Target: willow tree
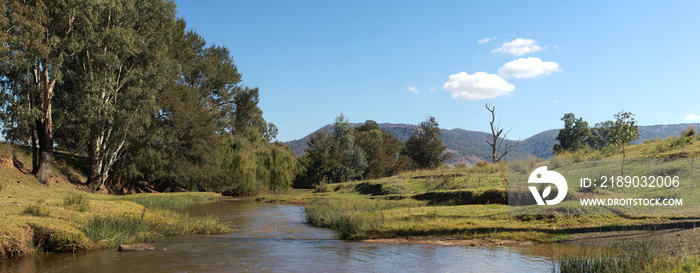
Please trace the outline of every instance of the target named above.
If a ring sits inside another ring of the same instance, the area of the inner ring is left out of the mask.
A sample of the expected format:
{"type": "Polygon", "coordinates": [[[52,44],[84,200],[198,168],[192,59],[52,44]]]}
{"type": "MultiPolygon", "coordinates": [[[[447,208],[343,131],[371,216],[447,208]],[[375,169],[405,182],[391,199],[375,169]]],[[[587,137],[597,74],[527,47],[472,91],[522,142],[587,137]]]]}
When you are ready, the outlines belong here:
{"type": "Polygon", "coordinates": [[[90,190],[97,191],[108,179],[110,169],[128,144],[127,140],[142,133],[155,106],[155,95],[167,78],[171,62],[167,57],[167,52],[175,22],[175,6],[171,1],[155,0],[116,0],[114,1],[92,1],[85,7],[85,17],[89,24],[82,25],[79,29],[79,50],[71,57],[67,73],[67,86],[73,90],[65,100],[70,112],[72,121],[84,125],[85,134],[87,138],[89,163],[87,185],[90,190]]]}
{"type": "Polygon", "coordinates": [[[85,25],[84,14],[86,0],[63,0],[49,1],[33,0],[18,1],[2,0],[3,17],[0,21],[3,26],[4,43],[1,51],[3,67],[1,76],[11,88],[10,92],[14,98],[21,98],[23,107],[14,109],[24,113],[13,116],[21,118],[24,124],[33,123],[30,127],[32,136],[35,132],[39,145],[38,154],[38,161],[33,171],[38,180],[46,185],[51,177],[52,156],[54,141],[53,103],[55,94],[66,91],[60,86],[63,79],[62,69],[65,61],[77,47],[76,26],[85,25]]]}

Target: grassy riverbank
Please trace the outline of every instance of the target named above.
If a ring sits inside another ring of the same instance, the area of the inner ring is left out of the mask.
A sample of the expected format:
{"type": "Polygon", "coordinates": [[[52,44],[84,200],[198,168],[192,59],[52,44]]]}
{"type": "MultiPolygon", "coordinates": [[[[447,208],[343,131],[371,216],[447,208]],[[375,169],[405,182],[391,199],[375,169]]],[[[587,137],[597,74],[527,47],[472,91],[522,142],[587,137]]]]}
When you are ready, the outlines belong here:
{"type": "MultiPolygon", "coordinates": [[[[504,164],[482,164],[474,167],[444,168],[403,173],[392,177],[373,180],[323,185],[314,190],[295,190],[285,194],[259,196],[257,201],[302,204],[306,206],[306,221],[312,224],[336,230],[339,238],[356,240],[373,239],[407,242],[445,242],[467,240],[479,244],[483,242],[494,244],[507,243],[533,243],[568,242],[607,246],[630,250],[611,256],[589,255],[563,260],[560,265],[563,272],[615,271],[631,271],[654,272],[658,271],[687,272],[700,271],[699,245],[700,221],[693,217],[590,215],[515,216],[508,213],[507,201],[508,167],[522,175],[534,170],[536,164],[559,166],[578,161],[575,157],[590,158],[619,158],[618,152],[612,148],[601,151],[580,151],[575,154],[568,154],[543,162],[535,158],[504,164]],[[652,252],[640,252],[643,242],[656,241],[652,252]]],[[[626,155],[641,158],[692,158],[700,148],[700,137],[694,136],[651,141],[629,147],[626,155]]],[[[695,181],[684,181],[685,192],[696,190],[695,181]]],[[[696,169],[695,160],[687,160],[682,162],[696,169]]],[[[633,172],[640,166],[630,165],[626,171],[633,172]]],[[[697,198],[691,194],[687,199],[692,202],[697,198]]],[[[589,194],[585,192],[571,192],[571,194],[589,194]]]]}
{"type": "MultiPolygon", "coordinates": [[[[13,166],[11,161],[6,158],[0,158],[0,219],[0,259],[12,258],[44,251],[56,252],[77,251],[113,247],[117,245],[151,241],[168,236],[190,234],[206,234],[227,232],[227,228],[214,218],[201,218],[191,217],[170,208],[220,198],[218,194],[206,193],[140,194],[125,196],[113,196],[87,193],[76,189],[75,185],[69,183],[63,173],[56,172],[53,181],[47,186],[41,184],[30,174],[26,174],[13,166]]],[[[60,167],[65,162],[56,164],[60,167]]]]}
{"type": "Polygon", "coordinates": [[[339,238],[348,239],[405,238],[480,239],[496,242],[500,240],[547,243],[571,240],[584,233],[607,232],[631,230],[655,230],[660,225],[669,221],[669,217],[623,217],[611,215],[581,215],[519,216],[509,215],[507,203],[506,164],[499,164],[465,168],[445,168],[436,170],[408,172],[393,177],[359,182],[350,182],[327,185],[324,190],[295,190],[285,194],[259,196],[257,201],[302,204],[306,206],[306,220],[312,224],[337,230],[339,238]]]}

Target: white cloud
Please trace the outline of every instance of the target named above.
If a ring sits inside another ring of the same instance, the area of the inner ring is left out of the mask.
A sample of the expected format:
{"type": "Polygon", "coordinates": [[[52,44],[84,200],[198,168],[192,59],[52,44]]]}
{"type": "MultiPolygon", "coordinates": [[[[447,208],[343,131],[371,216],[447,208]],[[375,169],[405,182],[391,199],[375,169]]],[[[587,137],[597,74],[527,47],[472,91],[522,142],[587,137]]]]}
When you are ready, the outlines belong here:
{"type": "Polygon", "coordinates": [[[561,71],[560,66],[555,62],[542,62],[541,58],[533,57],[526,58],[521,58],[507,63],[498,70],[499,75],[505,78],[515,77],[520,79],[531,78],[535,78],[540,75],[549,75],[553,72],[557,72],[561,71]]]}
{"type": "Polygon", "coordinates": [[[482,39],[478,40],[477,43],[480,44],[486,43],[492,41],[493,41],[499,38],[500,37],[496,36],[494,37],[489,37],[482,39]]]}
{"type": "Polygon", "coordinates": [[[696,114],[696,111],[685,116],[685,120],[690,121],[700,121],[700,115],[696,114]]]}
{"type": "Polygon", "coordinates": [[[419,94],[420,91],[414,86],[410,86],[409,88],[408,86],[408,90],[412,92],[412,93],[419,94]]]}
{"type": "Polygon", "coordinates": [[[437,87],[435,86],[433,86],[430,90],[430,92],[432,92],[436,91],[437,87]]]}
{"type": "Polygon", "coordinates": [[[553,100],[553,103],[558,103],[558,100],[553,100]]]}
{"type": "Polygon", "coordinates": [[[477,72],[474,74],[470,75],[465,72],[461,72],[449,76],[449,80],[443,85],[443,89],[451,93],[453,98],[456,98],[470,100],[478,100],[498,97],[507,94],[515,89],[514,85],[510,84],[505,80],[499,76],[494,74],[490,74],[483,72],[477,72]]]}
{"type": "Polygon", "coordinates": [[[526,54],[540,51],[544,49],[544,48],[538,45],[536,40],[532,39],[526,39],[518,38],[512,41],[503,43],[500,47],[491,51],[491,53],[496,54],[503,54],[507,53],[516,56],[520,56],[526,54]]]}

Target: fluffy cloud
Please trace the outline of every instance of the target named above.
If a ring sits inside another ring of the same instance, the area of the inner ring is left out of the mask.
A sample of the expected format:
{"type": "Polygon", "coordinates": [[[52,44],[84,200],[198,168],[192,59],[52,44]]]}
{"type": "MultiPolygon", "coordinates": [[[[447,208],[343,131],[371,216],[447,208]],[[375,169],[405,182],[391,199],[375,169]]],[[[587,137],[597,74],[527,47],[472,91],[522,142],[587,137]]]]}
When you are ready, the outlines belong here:
{"type": "Polygon", "coordinates": [[[515,89],[514,85],[510,84],[498,75],[479,72],[471,75],[464,72],[461,73],[450,75],[448,81],[443,85],[443,89],[451,93],[453,98],[456,98],[470,100],[478,100],[498,97],[507,94],[515,89]]]}
{"type": "Polygon", "coordinates": [[[495,37],[489,37],[482,39],[478,40],[477,43],[480,44],[486,43],[497,39],[500,37],[497,36],[495,37]]]}
{"type": "Polygon", "coordinates": [[[500,47],[491,51],[491,53],[496,54],[503,54],[507,53],[515,56],[519,56],[530,53],[537,52],[543,50],[543,47],[537,45],[537,41],[533,39],[526,39],[518,38],[512,41],[503,43],[500,47]]]}
{"type": "Polygon", "coordinates": [[[534,57],[530,57],[526,58],[521,58],[507,63],[498,70],[499,75],[505,78],[513,77],[521,79],[530,78],[535,78],[540,75],[549,75],[553,72],[557,72],[561,71],[560,66],[555,62],[543,62],[540,58],[534,57]]]}
{"type": "Polygon", "coordinates": [[[685,116],[685,120],[690,121],[700,121],[700,115],[699,115],[694,112],[685,116]]]}
{"type": "Polygon", "coordinates": [[[412,92],[412,93],[419,94],[419,90],[414,86],[410,86],[409,88],[408,86],[408,90],[412,92]]]}

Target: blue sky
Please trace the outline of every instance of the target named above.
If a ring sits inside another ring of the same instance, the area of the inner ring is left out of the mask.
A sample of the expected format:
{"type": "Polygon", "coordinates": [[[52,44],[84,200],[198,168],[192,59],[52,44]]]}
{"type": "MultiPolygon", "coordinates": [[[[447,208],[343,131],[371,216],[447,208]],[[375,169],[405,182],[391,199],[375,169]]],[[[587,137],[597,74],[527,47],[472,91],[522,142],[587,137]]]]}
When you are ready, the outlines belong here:
{"type": "Polygon", "coordinates": [[[417,124],[429,115],[435,116],[441,128],[489,131],[490,114],[484,107],[485,102],[494,105],[502,127],[512,130],[508,138],[523,139],[544,130],[562,127],[561,117],[570,111],[592,124],[610,119],[622,109],[633,112],[640,125],[691,123],[700,123],[700,91],[697,83],[700,78],[700,1],[692,1],[341,1],[177,1],[179,16],[209,42],[229,48],[246,85],[260,87],[260,106],[267,121],[277,124],[280,141],[297,139],[334,120],[341,112],[354,123],[372,119],[378,122],[417,124]]]}

